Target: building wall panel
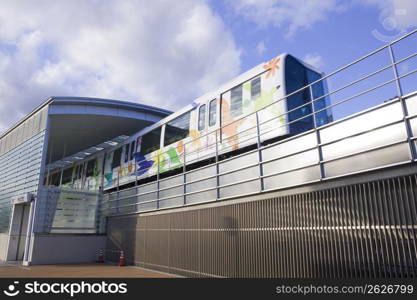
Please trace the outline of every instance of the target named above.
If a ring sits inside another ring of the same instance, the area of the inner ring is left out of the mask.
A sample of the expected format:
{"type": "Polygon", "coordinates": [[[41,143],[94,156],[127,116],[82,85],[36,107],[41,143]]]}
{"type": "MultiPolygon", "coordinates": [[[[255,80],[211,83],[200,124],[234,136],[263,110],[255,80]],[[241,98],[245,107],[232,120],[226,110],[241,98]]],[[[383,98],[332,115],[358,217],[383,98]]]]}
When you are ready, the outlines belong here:
{"type": "MultiPolygon", "coordinates": [[[[190,277],[290,277],[297,278],[338,277],[348,278],[415,277],[417,270],[417,174],[378,180],[295,194],[291,194],[252,201],[246,198],[228,205],[226,201],[217,206],[175,210],[168,212],[129,215],[108,218],[108,251],[116,252],[121,249],[126,251],[128,263],[190,277]]],[[[116,256],[108,256],[110,260],[117,260],[116,256]]]]}

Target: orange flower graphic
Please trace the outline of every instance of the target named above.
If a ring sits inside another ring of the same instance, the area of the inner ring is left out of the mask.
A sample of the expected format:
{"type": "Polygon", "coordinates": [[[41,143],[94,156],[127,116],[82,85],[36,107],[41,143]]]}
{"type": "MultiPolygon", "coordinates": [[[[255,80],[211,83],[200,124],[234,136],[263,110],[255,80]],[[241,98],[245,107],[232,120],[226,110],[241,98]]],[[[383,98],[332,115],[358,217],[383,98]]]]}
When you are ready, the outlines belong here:
{"type": "Polygon", "coordinates": [[[182,139],[181,141],[179,141],[176,148],[177,148],[178,153],[182,153],[184,149],[184,143],[182,139]]]}
{"type": "Polygon", "coordinates": [[[230,124],[225,126],[222,129],[223,133],[226,137],[226,139],[231,145],[232,143],[232,150],[237,150],[239,147],[238,127],[243,123],[244,119],[241,119],[233,122],[233,117],[232,117],[229,103],[227,101],[223,101],[222,104],[222,122],[224,122],[224,124],[230,124]]]}
{"type": "Polygon", "coordinates": [[[271,60],[270,61],[262,67],[266,70],[268,70],[266,77],[267,78],[271,76],[275,76],[275,71],[279,69],[278,62],[279,64],[280,58],[276,58],[271,60]]]}

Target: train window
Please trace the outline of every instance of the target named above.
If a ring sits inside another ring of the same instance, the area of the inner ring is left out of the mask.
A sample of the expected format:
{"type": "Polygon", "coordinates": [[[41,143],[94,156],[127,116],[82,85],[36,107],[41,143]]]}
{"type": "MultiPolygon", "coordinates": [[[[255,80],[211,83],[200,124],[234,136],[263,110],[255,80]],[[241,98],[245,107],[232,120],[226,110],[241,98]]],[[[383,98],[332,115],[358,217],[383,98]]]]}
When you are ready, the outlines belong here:
{"type": "MultiPolygon", "coordinates": [[[[320,98],[314,102],[315,111],[320,111],[315,114],[317,127],[331,122],[333,118],[330,109],[323,109],[330,105],[328,97],[323,97],[326,93],[327,87],[326,89],[325,81],[319,81],[311,86],[314,99],[320,98]]],[[[322,78],[322,75],[310,69],[306,69],[307,73],[308,84],[314,82],[322,78]]]]}
{"type": "Polygon", "coordinates": [[[142,137],[141,150],[141,155],[145,155],[154,151],[160,148],[160,143],[161,127],[158,128],[153,130],[147,133],[142,137]]]}
{"type": "Polygon", "coordinates": [[[257,99],[261,96],[261,77],[257,77],[251,81],[251,100],[253,101],[257,99]]]}
{"type": "Polygon", "coordinates": [[[167,123],[165,127],[165,130],[164,145],[168,145],[180,140],[181,140],[189,136],[190,120],[190,112],[188,112],[167,123]]]}
{"type": "Polygon", "coordinates": [[[133,160],[135,151],[135,141],[132,141],[130,145],[130,155],[129,160],[133,160]]]}
{"type": "MultiPolygon", "coordinates": [[[[288,119],[290,123],[290,131],[295,134],[313,128],[313,119],[310,115],[312,110],[311,104],[304,105],[310,101],[309,89],[306,88],[288,97],[287,98],[287,109],[291,111],[288,115],[288,119]]],[[[306,68],[297,60],[289,55],[286,57],[285,68],[286,93],[290,94],[302,88],[308,84],[306,73],[306,68]]]]}
{"type": "Polygon", "coordinates": [[[210,101],[209,106],[209,126],[212,126],[216,124],[217,110],[217,101],[218,100],[214,99],[210,101]]]}
{"type": "Polygon", "coordinates": [[[126,144],[124,147],[125,151],[124,152],[124,162],[127,163],[129,159],[129,152],[130,144],[126,144]]]}
{"type": "Polygon", "coordinates": [[[201,131],[205,129],[205,123],[206,109],[206,105],[204,104],[200,106],[199,111],[198,128],[199,131],[201,131]]]}
{"type": "Polygon", "coordinates": [[[94,172],[96,161],[95,159],[88,161],[87,165],[86,176],[86,177],[90,177],[94,175],[94,172]]]}
{"type": "Polygon", "coordinates": [[[239,85],[231,90],[231,115],[234,117],[236,117],[242,114],[242,85],[239,85]]]}
{"type": "Polygon", "coordinates": [[[114,151],[112,163],[112,169],[119,167],[121,163],[121,156],[123,148],[121,147],[114,151]]]}
{"type": "Polygon", "coordinates": [[[66,168],[63,172],[62,179],[62,184],[66,184],[72,181],[73,168],[72,167],[67,169],[66,168]]]}

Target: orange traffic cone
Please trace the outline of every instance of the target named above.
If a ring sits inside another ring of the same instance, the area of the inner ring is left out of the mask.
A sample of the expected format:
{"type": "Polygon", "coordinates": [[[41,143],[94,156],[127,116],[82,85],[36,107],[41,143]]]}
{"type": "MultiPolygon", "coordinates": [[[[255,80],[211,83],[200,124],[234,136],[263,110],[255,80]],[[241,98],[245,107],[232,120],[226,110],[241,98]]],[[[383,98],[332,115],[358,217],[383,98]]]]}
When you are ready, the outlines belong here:
{"type": "Polygon", "coordinates": [[[122,250],[120,250],[120,256],[118,266],[126,266],[125,256],[124,255],[124,251],[122,250]]]}
{"type": "Polygon", "coordinates": [[[99,249],[98,252],[98,256],[97,263],[104,263],[104,258],[103,249],[99,249]]]}

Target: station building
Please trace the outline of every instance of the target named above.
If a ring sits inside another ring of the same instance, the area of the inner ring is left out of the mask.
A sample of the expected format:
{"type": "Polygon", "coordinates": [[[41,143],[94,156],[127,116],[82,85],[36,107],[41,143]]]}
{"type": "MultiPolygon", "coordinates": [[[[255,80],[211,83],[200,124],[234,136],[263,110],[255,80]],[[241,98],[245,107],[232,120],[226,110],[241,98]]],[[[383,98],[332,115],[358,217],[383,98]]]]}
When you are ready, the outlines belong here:
{"type": "MultiPolygon", "coordinates": [[[[59,209],[50,206],[43,207],[37,199],[44,195],[44,206],[52,192],[42,194],[42,188],[47,174],[46,165],[65,157],[75,162],[92,153],[121,142],[131,134],[165,117],[172,112],[160,108],[129,102],[104,99],[80,97],[51,97],[0,136],[0,261],[17,261],[37,263],[47,263],[62,262],[62,257],[68,257],[68,251],[72,251],[73,256],[79,261],[93,259],[96,247],[105,241],[98,229],[99,224],[95,215],[98,198],[97,193],[64,195],[73,199],[80,196],[80,206],[71,217],[67,215],[66,222],[74,222],[81,210],[88,217],[80,218],[91,224],[71,224],[70,230],[65,231],[54,229],[54,225],[59,228],[51,217],[59,215],[59,209]]],[[[63,213],[68,214],[72,209],[68,209],[63,213]]]]}

